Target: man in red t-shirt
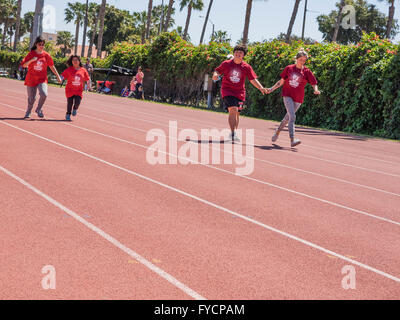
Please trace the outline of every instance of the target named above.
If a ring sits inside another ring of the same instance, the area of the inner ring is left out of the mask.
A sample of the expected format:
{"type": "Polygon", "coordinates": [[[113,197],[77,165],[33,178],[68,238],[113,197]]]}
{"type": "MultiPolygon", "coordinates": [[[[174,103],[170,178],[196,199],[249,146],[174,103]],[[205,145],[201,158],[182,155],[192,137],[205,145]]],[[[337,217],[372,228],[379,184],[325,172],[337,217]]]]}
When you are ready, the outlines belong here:
{"type": "Polygon", "coordinates": [[[287,112],[272,138],[272,142],[275,142],[283,129],[288,123],[289,134],[291,141],[291,147],[295,147],[302,142],[294,138],[295,130],[294,125],[296,117],[296,112],[304,100],[305,88],[306,84],[309,83],[313,86],[314,94],[319,95],[320,91],[318,90],[317,81],[313,73],[305,65],[308,55],[304,50],[300,50],[296,56],[296,64],[287,66],[280,75],[281,79],[271,88],[266,89],[268,94],[280,87],[283,86],[282,91],[282,95],[287,112]]]}
{"type": "Polygon", "coordinates": [[[213,75],[213,81],[217,81],[220,75],[225,75],[222,79],[221,94],[224,104],[224,108],[228,110],[229,114],[228,122],[231,130],[231,134],[230,138],[234,141],[239,141],[239,139],[236,135],[235,130],[237,130],[239,122],[239,113],[243,106],[246,94],[245,87],[245,81],[247,77],[251,84],[261,91],[262,94],[266,93],[266,90],[257,79],[257,76],[250,65],[243,61],[244,57],[247,52],[247,47],[244,45],[237,45],[234,49],[234,58],[225,61],[216,69],[213,75]]]}

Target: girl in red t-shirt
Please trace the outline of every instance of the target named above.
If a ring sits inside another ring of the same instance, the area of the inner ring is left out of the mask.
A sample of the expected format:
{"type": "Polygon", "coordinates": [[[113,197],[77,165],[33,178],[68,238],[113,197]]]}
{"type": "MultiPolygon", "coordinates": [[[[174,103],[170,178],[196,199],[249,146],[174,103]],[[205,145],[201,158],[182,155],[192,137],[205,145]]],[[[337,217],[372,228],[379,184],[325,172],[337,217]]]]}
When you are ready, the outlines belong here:
{"type": "Polygon", "coordinates": [[[90,78],[88,73],[86,69],[82,65],[80,57],[76,55],[72,55],[67,62],[68,68],[60,75],[67,80],[67,84],[65,89],[67,100],[67,107],[66,120],[71,122],[71,110],[73,116],[75,116],[80,105],[85,82],[89,85],[90,78]]]}
{"type": "Polygon", "coordinates": [[[282,94],[287,113],[272,137],[272,142],[275,142],[283,129],[288,123],[289,134],[291,141],[291,147],[295,147],[301,143],[301,141],[294,138],[295,133],[295,129],[294,125],[296,117],[296,112],[302,103],[303,103],[306,83],[309,83],[313,86],[314,94],[319,95],[320,91],[318,90],[317,81],[314,75],[305,65],[309,55],[302,49],[296,54],[296,64],[287,66],[280,75],[281,79],[271,88],[267,88],[267,93],[270,93],[283,85],[282,94]]]}
{"type": "Polygon", "coordinates": [[[31,50],[26,57],[22,60],[21,64],[23,68],[29,68],[25,80],[25,85],[27,86],[28,100],[28,105],[25,118],[30,118],[31,111],[35,102],[37,90],[39,90],[40,98],[37,107],[35,111],[40,118],[44,117],[42,110],[42,108],[46,100],[48,94],[47,77],[47,67],[49,67],[56,76],[59,83],[61,83],[61,79],[54,65],[53,59],[48,53],[44,51],[45,40],[42,36],[37,37],[31,50]]]}

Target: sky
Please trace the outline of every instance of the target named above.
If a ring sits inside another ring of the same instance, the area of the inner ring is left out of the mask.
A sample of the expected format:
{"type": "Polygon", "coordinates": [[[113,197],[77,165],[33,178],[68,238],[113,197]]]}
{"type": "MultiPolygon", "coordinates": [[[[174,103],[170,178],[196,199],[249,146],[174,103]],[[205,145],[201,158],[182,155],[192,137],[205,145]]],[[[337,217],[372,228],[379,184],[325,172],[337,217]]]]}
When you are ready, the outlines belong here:
{"type": "MultiPolygon", "coordinates": [[[[253,0],[249,33],[249,42],[267,40],[275,37],[282,32],[286,33],[293,8],[295,0],[253,0]]],[[[205,36],[206,41],[210,38],[212,31],[212,23],[216,30],[227,31],[231,44],[235,44],[242,36],[247,0],[214,0],[205,36]]],[[[322,35],[318,30],[317,16],[321,14],[329,14],[332,10],[336,9],[335,4],[339,0],[308,0],[308,9],[305,30],[305,36],[313,39],[322,42],[322,35]]],[[[45,6],[53,10],[55,19],[49,19],[44,32],[69,31],[75,35],[75,27],[72,23],[66,24],[64,20],[64,12],[68,2],[78,2],[85,3],[85,0],[45,0],[45,6]]],[[[205,5],[203,11],[193,11],[189,29],[189,34],[193,43],[197,45],[199,42],[204,21],[200,16],[205,16],[210,0],[203,0],[205,5]]],[[[107,0],[107,3],[131,12],[147,10],[148,0],[107,0]]],[[[295,24],[292,33],[301,37],[305,1],[302,0],[299,9],[295,24]]],[[[174,2],[176,11],[174,18],[177,26],[185,26],[187,10],[179,11],[178,0],[174,2]]],[[[22,0],[22,14],[28,11],[34,11],[35,0],[22,0]]],[[[388,6],[383,2],[376,0],[368,0],[368,3],[374,4],[382,12],[388,15],[388,6]]],[[[400,7],[398,6],[395,13],[395,18],[400,20],[400,7]]],[[[153,0],[153,5],[161,5],[162,0],[153,0]]],[[[395,42],[400,42],[400,34],[395,37],[395,42]]],[[[89,0],[100,4],[102,0],[89,0]]],[[[168,0],[164,0],[164,4],[168,5],[168,0]]],[[[82,41],[82,33],[78,41],[82,41]]]]}

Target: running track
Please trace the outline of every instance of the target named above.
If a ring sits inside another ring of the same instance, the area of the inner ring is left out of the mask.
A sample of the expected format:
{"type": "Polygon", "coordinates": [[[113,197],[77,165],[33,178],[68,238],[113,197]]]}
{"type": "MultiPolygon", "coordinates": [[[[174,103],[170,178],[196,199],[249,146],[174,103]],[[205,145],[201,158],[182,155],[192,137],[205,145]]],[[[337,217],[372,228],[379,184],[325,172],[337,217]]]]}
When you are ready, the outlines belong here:
{"type": "MultiPolygon", "coordinates": [[[[48,99],[44,107],[45,122],[32,113],[31,120],[22,120],[26,107],[26,90],[22,82],[0,79],[0,198],[1,212],[0,235],[0,299],[400,299],[400,146],[398,142],[363,138],[312,129],[297,128],[298,136],[304,143],[291,151],[287,132],[283,132],[275,147],[269,141],[276,123],[246,118],[241,119],[240,128],[255,129],[254,172],[248,176],[234,175],[235,165],[168,164],[151,166],[146,160],[146,152],[152,142],[146,141],[146,133],[155,127],[168,133],[168,120],[177,121],[178,129],[227,128],[227,115],[87,93],[77,116],[71,124],[64,121],[66,102],[63,89],[50,86],[48,99]],[[56,273],[56,290],[44,290],[41,285],[43,266],[54,266],[56,273]],[[354,266],[356,288],[344,290],[342,284],[344,266],[354,266]]],[[[218,144],[205,145],[212,151],[218,144]]],[[[189,143],[179,140],[178,146],[189,143]]]]}

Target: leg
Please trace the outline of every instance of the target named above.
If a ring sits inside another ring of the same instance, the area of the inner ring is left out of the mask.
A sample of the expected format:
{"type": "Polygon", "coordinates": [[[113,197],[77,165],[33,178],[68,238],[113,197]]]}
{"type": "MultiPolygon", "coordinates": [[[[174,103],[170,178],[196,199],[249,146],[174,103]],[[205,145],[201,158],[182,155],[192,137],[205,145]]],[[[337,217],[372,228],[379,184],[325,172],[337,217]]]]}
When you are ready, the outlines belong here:
{"type": "Polygon", "coordinates": [[[82,99],[80,96],[73,96],[74,103],[73,110],[76,110],[74,111],[78,110],[79,107],[82,99]]]}
{"type": "Polygon", "coordinates": [[[238,129],[239,121],[240,112],[238,110],[236,118],[236,123],[235,130],[237,130],[238,129]]]}
{"type": "Polygon", "coordinates": [[[67,98],[67,113],[65,114],[70,115],[71,115],[72,108],[74,100],[74,99],[73,95],[72,97],[67,98]]]}
{"type": "Polygon", "coordinates": [[[30,113],[33,107],[34,103],[36,99],[36,97],[37,87],[31,87],[27,86],[28,100],[28,105],[26,113],[30,113]]]}
{"type": "Polygon", "coordinates": [[[285,106],[287,111],[288,118],[288,123],[289,135],[292,140],[294,137],[294,124],[296,119],[295,108],[295,102],[289,97],[283,97],[285,106]]]}
{"type": "Polygon", "coordinates": [[[48,88],[47,83],[42,83],[38,85],[39,94],[40,96],[37,108],[36,107],[36,112],[40,112],[47,98],[48,94],[48,88]]]}
{"type": "Polygon", "coordinates": [[[229,115],[229,116],[228,120],[229,124],[232,134],[235,132],[235,128],[237,127],[236,122],[236,120],[238,116],[238,108],[235,106],[230,106],[232,107],[228,107],[229,115]]]}

